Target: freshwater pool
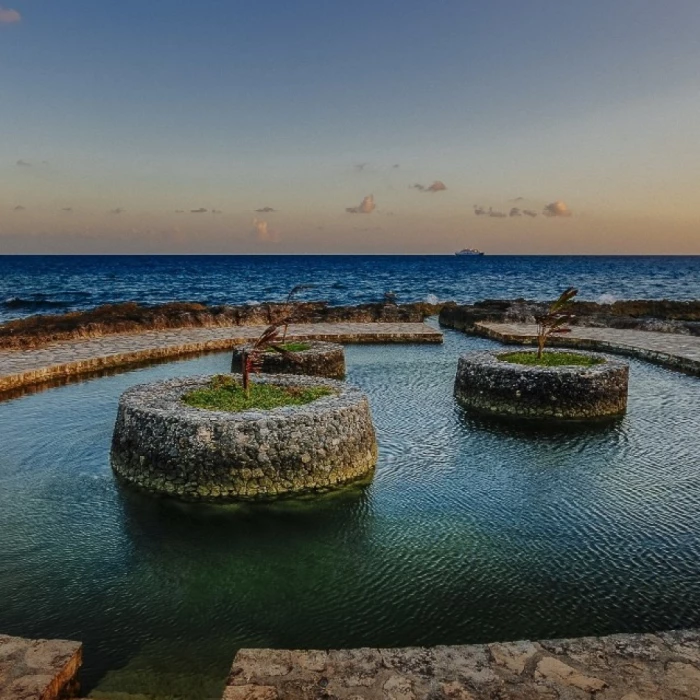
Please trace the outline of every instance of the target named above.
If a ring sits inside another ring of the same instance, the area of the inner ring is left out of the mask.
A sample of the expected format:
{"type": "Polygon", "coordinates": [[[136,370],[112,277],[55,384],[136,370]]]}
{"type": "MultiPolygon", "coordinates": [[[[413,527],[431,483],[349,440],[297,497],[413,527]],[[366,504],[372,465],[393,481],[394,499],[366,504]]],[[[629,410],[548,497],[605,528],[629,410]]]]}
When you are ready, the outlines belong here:
{"type": "Polygon", "coordinates": [[[186,505],[133,492],[115,482],[107,459],[118,397],[127,386],[164,377],[227,371],[230,360],[228,352],[160,365],[64,386],[0,403],[0,633],[81,640],[85,643],[84,689],[97,698],[119,692],[201,700],[219,697],[233,657],[238,647],[337,647],[428,645],[654,630],[700,625],[700,380],[632,360],[628,416],[613,426],[550,431],[470,419],[453,403],[452,383],[459,353],[496,344],[446,331],[444,346],[348,346],[348,379],[370,393],[381,453],[373,484],[331,496],[253,506],[186,505]]]}

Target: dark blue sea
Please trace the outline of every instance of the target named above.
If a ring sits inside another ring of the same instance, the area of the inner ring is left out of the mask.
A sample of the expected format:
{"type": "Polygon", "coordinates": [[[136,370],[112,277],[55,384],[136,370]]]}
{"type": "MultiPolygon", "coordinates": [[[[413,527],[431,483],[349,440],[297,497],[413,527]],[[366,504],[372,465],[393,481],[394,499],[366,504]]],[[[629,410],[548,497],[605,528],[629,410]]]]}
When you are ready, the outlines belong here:
{"type": "Polygon", "coordinates": [[[549,299],[570,284],[579,288],[581,299],[604,301],[635,298],[660,299],[690,299],[700,297],[700,256],[495,256],[473,257],[439,256],[0,256],[0,321],[38,313],[57,313],[130,300],[148,304],[176,301],[194,301],[210,304],[251,304],[282,299],[294,284],[305,283],[316,285],[303,298],[328,300],[331,304],[352,304],[379,300],[387,290],[395,292],[400,302],[457,300],[464,303],[487,298],[525,297],[535,299],[549,299]]]}

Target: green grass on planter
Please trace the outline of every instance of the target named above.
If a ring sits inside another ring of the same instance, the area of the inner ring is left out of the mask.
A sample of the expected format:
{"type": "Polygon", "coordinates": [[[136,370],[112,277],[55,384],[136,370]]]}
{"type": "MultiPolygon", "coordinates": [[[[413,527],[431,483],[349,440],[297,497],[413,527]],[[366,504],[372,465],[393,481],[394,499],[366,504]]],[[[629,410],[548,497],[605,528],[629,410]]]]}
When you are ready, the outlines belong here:
{"type": "MultiPolygon", "coordinates": [[[[310,349],[311,347],[310,343],[302,341],[290,341],[278,346],[289,352],[300,352],[305,351],[310,349]]],[[[275,352],[272,349],[271,352],[275,352]]]]}
{"type": "Polygon", "coordinates": [[[220,375],[212,380],[209,385],[192,391],[184,395],[182,399],[187,405],[198,408],[236,412],[254,409],[269,409],[285,406],[304,405],[324,396],[335,393],[331,388],[323,386],[286,386],[251,382],[250,389],[250,395],[246,396],[241,385],[225,375],[220,375]]]}
{"type": "Polygon", "coordinates": [[[498,355],[498,359],[501,361],[518,364],[532,366],[554,367],[559,366],[594,366],[603,363],[605,359],[566,352],[544,352],[542,358],[537,358],[537,354],[533,352],[525,352],[519,351],[498,355]]]}

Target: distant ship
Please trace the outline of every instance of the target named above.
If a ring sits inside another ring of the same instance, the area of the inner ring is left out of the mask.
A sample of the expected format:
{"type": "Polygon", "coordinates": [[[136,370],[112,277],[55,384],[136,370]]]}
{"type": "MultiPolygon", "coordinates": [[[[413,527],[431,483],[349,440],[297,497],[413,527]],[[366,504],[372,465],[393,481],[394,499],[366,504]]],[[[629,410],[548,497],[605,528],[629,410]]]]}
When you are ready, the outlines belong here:
{"type": "Polygon", "coordinates": [[[483,256],[484,252],[471,248],[465,248],[455,253],[455,255],[460,256],[483,256]]]}

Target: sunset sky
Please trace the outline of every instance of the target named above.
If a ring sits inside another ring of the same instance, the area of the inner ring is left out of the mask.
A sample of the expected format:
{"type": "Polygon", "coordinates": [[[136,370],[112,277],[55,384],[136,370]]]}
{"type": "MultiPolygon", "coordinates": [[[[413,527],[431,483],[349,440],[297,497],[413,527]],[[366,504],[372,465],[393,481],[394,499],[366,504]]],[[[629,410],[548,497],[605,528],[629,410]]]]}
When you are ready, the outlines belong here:
{"type": "Polygon", "coordinates": [[[324,0],[192,1],[0,0],[0,253],[450,253],[467,245],[493,253],[616,253],[700,254],[700,2],[695,0],[589,0],[580,3],[543,0],[392,0],[324,0]]]}

